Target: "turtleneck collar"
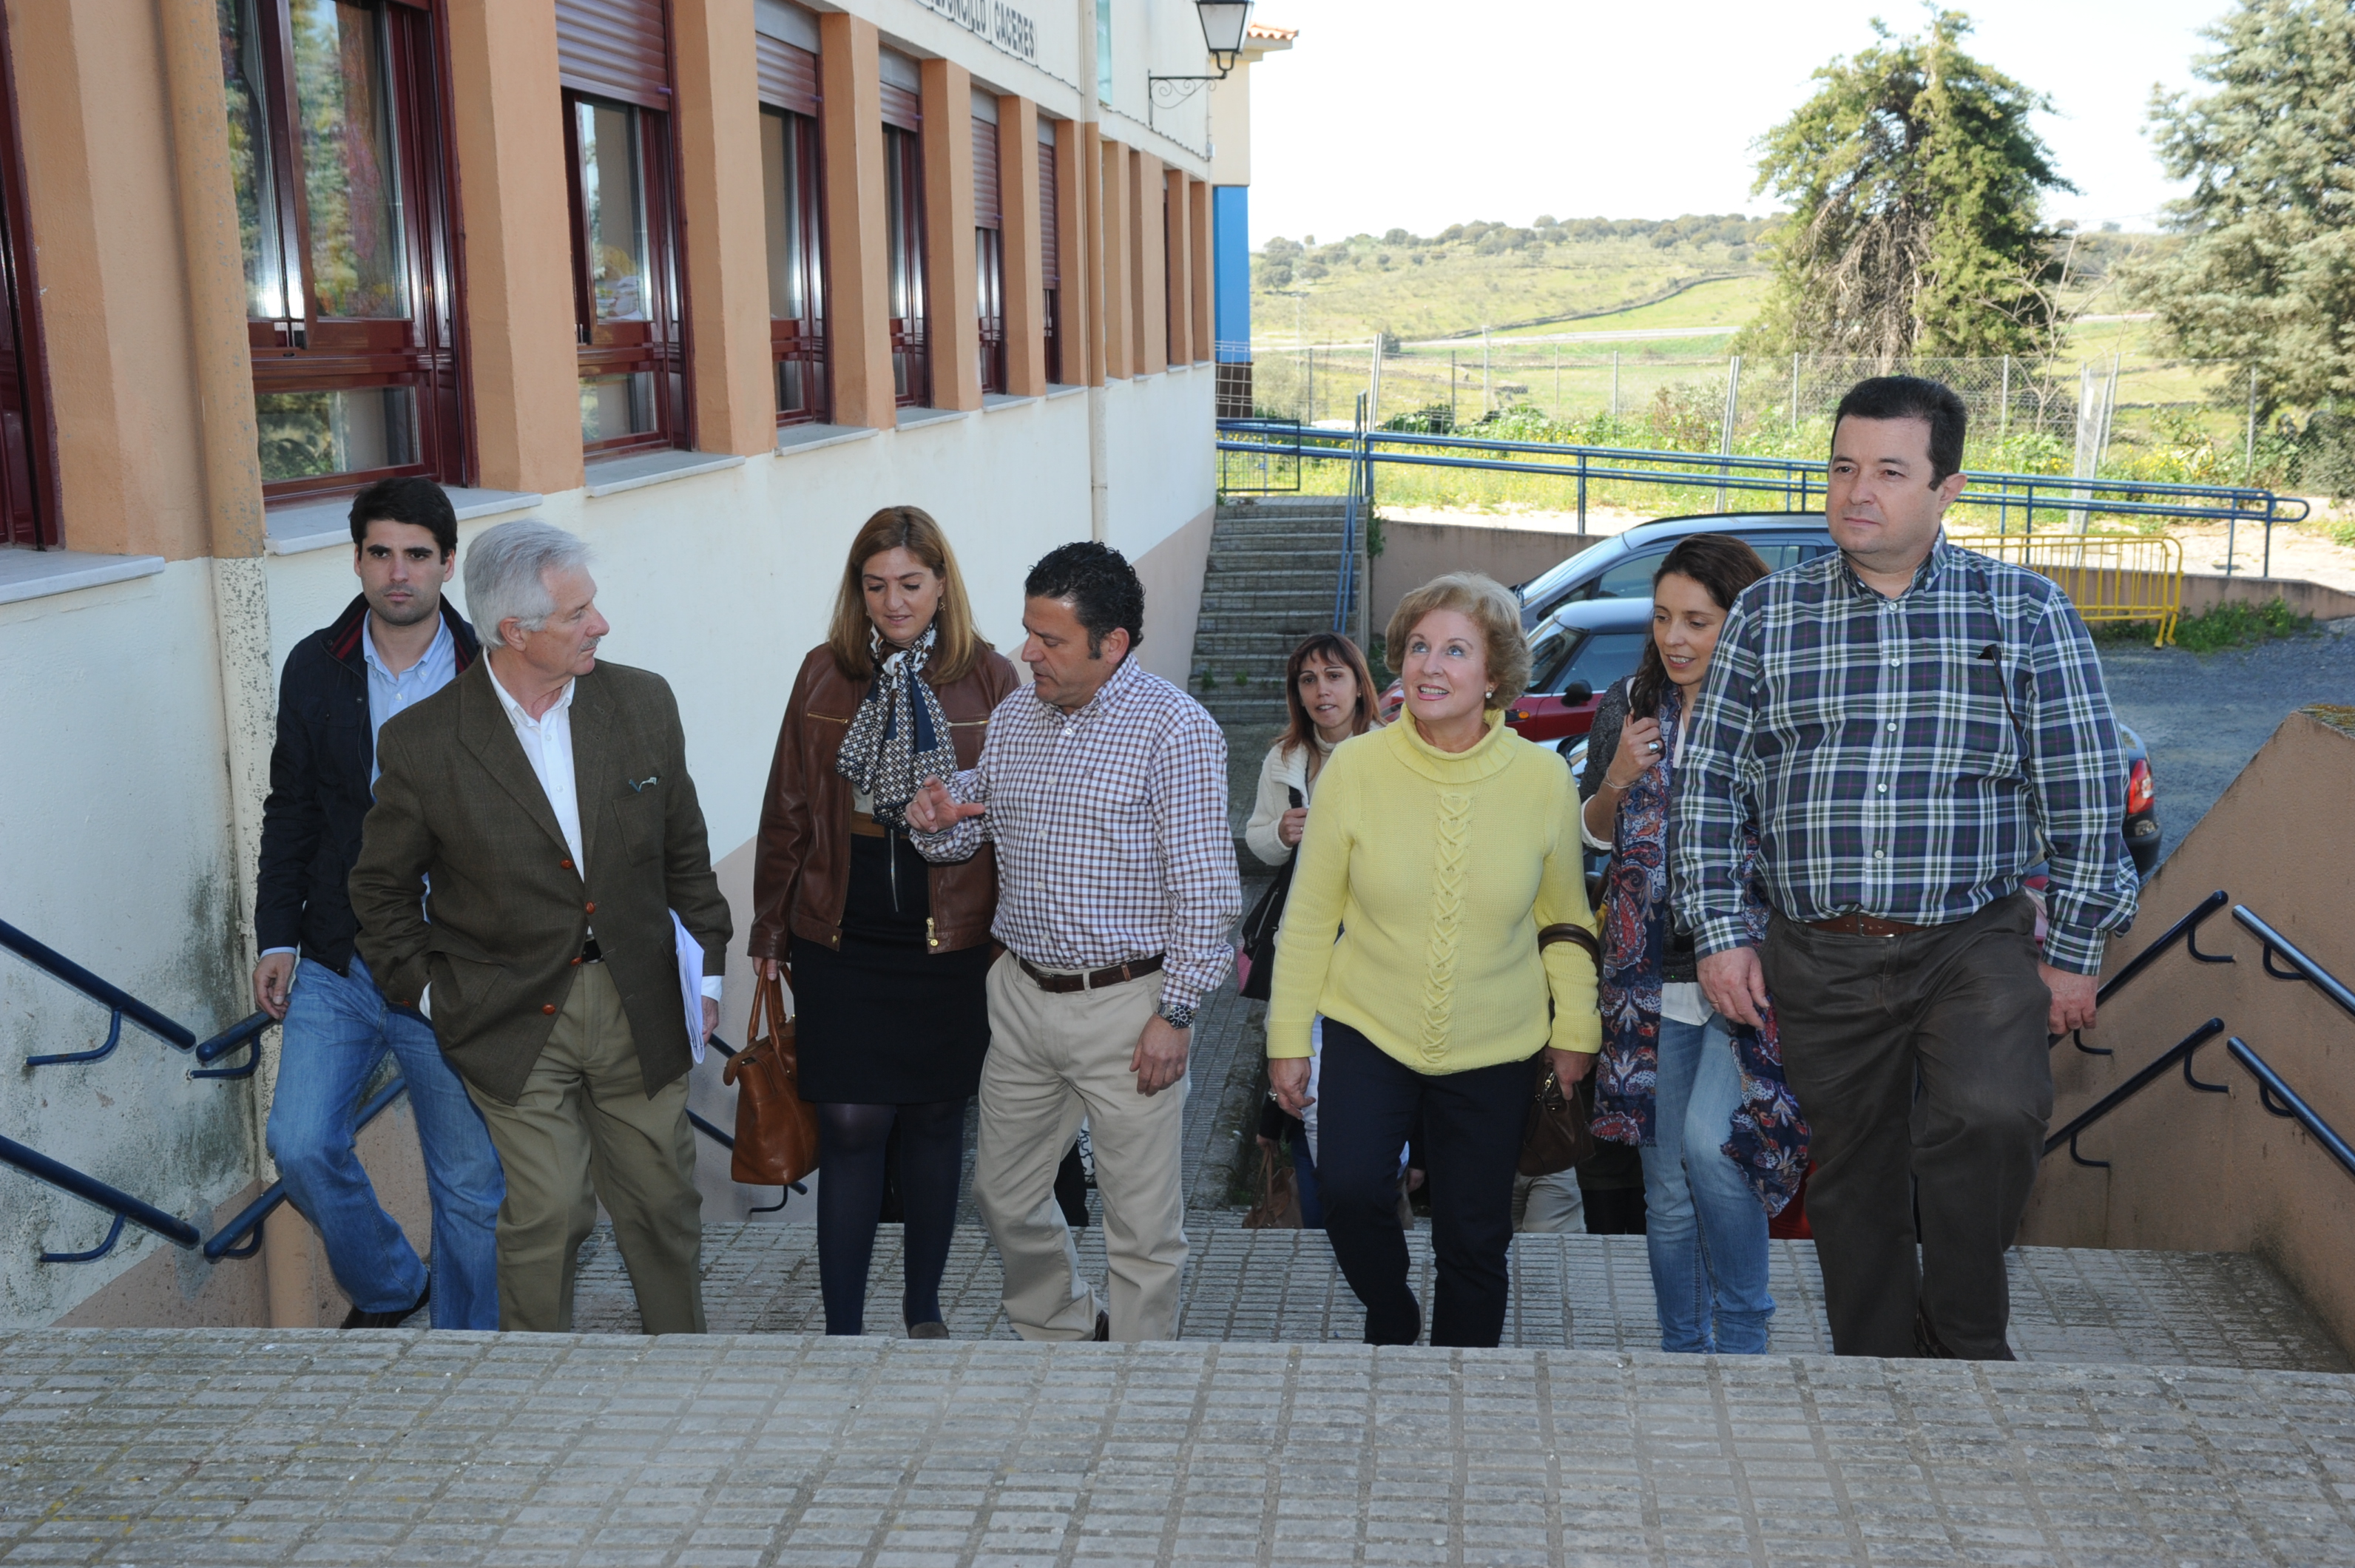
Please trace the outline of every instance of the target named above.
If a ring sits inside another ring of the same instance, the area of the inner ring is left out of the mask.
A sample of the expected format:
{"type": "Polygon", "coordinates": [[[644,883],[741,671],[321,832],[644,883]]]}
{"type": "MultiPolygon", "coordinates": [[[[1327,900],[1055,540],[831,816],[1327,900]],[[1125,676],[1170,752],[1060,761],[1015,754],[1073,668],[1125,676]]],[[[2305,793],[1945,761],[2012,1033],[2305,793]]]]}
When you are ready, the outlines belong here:
{"type": "Polygon", "coordinates": [[[1381,731],[1392,748],[1395,756],[1412,770],[1437,784],[1463,785],[1497,775],[1511,763],[1521,737],[1506,728],[1502,710],[1492,710],[1485,716],[1487,733],[1472,748],[1461,752],[1447,752],[1432,745],[1421,736],[1412,718],[1405,715],[1381,731]]]}

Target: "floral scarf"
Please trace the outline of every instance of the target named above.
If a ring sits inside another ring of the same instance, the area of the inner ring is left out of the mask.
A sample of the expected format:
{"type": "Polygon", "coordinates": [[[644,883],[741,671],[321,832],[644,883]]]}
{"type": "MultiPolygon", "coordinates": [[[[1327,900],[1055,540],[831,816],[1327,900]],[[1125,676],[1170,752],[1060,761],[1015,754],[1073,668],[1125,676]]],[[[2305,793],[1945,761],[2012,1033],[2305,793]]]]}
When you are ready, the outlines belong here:
{"type": "Polygon", "coordinates": [[[837,771],[872,797],[874,818],[890,827],[905,827],[905,808],[928,776],[949,777],[958,766],[947,722],[932,687],[919,677],[934,644],[934,629],[930,626],[911,646],[885,655],[886,644],[870,630],[870,656],[876,666],[876,677],[847,731],[837,754],[837,771]]]}
{"type": "MultiPolygon", "coordinates": [[[[1682,693],[1668,684],[1660,702],[1661,762],[1636,782],[1618,807],[1614,851],[1604,891],[1603,933],[1605,955],[1599,982],[1604,1043],[1596,1073],[1594,1136],[1632,1146],[1657,1142],[1653,1125],[1668,917],[1668,826],[1682,693]]],[[[1722,1150],[1743,1174],[1769,1215],[1780,1213],[1795,1195],[1806,1170],[1809,1131],[1783,1074],[1778,1032],[1771,1005],[1762,1009],[1764,1029],[1731,1024],[1743,1089],[1722,1150]]],[[[1767,912],[1763,900],[1753,897],[1743,912],[1753,946],[1764,941],[1767,912]]],[[[1758,846],[1754,830],[1744,830],[1742,885],[1753,886],[1758,846]]]]}

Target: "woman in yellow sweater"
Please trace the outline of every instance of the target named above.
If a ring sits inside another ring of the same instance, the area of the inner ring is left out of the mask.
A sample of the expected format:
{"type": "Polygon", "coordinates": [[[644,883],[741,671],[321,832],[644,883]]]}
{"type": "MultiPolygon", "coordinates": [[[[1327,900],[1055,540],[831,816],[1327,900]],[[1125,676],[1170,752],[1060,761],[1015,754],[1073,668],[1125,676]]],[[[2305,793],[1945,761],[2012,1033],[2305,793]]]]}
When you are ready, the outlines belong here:
{"type": "Polygon", "coordinates": [[[1305,1109],[1310,1020],[1325,1015],[1318,1168],[1329,1240],[1344,1274],[1366,1307],[1369,1344],[1412,1344],[1423,1326],[1397,1210],[1398,1152],[1421,1115],[1432,1198],[1437,1285],[1430,1342],[1439,1346],[1496,1346],[1508,1306],[1512,1184],[1532,1083],[1531,1057],[1545,1049],[1564,1084],[1584,1078],[1601,1044],[1593,962],[1572,943],[1539,949],[1539,929],[1558,923],[1596,926],[1585,892],[1575,789],[1562,761],[1503,727],[1503,712],[1521,692],[1530,667],[1517,602],[1490,578],[1461,572],[1441,577],[1403,599],[1387,628],[1388,662],[1402,675],[1406,721],[1344,741],[1327,761],[1305,834],[1278,946],[1268,1027],[1271,1084],[1293,1115],[1305,1109]]]}

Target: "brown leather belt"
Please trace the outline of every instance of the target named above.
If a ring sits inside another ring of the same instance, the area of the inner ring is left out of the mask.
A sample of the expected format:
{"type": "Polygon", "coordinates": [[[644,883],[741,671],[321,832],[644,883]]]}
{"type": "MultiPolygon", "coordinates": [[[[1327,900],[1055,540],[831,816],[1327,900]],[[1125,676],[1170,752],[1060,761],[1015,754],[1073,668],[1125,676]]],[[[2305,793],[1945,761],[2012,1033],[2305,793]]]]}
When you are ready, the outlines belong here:
{"type": "Polygon", "coordinates": [[[1932,926],[1889,920],[1858,912],[1850,912],[1828,919],[1804,923],[1811,929],[1838,934],[1887,938],[1930,930],[1932,926]]]}
{"type": "Polygon", "coordinates": [[[1081,974],[1056,974],[1040,969],[1018,955],[1018,962],[1023,970],[1040,989],[1050,993],[1060,994],[1096,989],[1138,978],[1161,970],[1164,965],[1164,955],[1155,955],[1081,974]]]}
{"type": "Polygon", "coordinates": [[[891,830],[866,813],[853,812],[850,822],[850,831],[853,836],[877,837],[888,837],[891,836],[891,830]]]}

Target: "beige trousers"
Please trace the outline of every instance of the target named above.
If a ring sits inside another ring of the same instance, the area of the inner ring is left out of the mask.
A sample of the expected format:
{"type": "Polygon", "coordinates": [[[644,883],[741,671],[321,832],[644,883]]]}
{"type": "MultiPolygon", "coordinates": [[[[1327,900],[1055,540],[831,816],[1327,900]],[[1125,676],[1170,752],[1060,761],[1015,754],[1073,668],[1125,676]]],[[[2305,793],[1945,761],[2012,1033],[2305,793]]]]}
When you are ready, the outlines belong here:
{"type": "Polygon", "coordinates": [[[648,1097],[631,1029],[616,987],[602,965],[581,966],[547,1045],[514,1105],[467,1087],[485,1118],[506,1176],[506,1198],[498,1215],[496,1244],[502,1330],[570,1332],[579,1249],[594,1227],[598,1202],[604,1202],[648,1334],[704,1332],[705,1317],[700,1291],[700,1209],[685,1075],[648,1097]]]}
{"type": "Polygon", "coordinates": [[[1188,1080],[1149,1097],[1138,1093],[1130,1064],[1139,1036],[1158,1005],[1161,974],[1093,990],[1052,995],[1038,987],[1009,952],[994,964],[986,979],[992,1039],[981,1078],[975,1195],[1004,1264],[1003,1305],[1018,1333],[1032,1341],[1092,1339],[1100,1303],[1080,1272],[1073,1240],[1053,1195],[1054,1175],[1085,1118],[1090,1126],[1108,1261],[1110,1335],[1120,1342],[1177,1339],[1181,1274],[1188,1253],[1181,1185],[1182,1115],[1188,1080]]]}

